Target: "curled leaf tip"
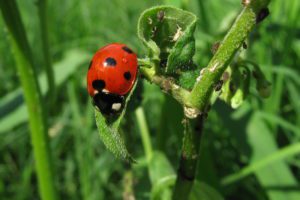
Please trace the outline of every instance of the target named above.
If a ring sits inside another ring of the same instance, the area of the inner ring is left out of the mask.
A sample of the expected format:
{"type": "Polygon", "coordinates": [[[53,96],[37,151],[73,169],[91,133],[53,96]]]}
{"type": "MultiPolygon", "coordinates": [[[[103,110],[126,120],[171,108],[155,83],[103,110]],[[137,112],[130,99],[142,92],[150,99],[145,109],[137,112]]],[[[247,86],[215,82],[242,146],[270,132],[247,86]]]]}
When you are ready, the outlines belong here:
{"type": "Polygon", "coordinates": [[[149,56],[154,60],[162,61],[166,61],[165,65],[158,65],[158,71],[161,71],[165,73],[176,73],[177,68],[189,65],[195,52],[195,40],[193,34],[195,30],[197,18],[194,14],[171,6],[156,6],[144,11],[139,19],[138,26],[138,35],[149,52],[149,56]]]}

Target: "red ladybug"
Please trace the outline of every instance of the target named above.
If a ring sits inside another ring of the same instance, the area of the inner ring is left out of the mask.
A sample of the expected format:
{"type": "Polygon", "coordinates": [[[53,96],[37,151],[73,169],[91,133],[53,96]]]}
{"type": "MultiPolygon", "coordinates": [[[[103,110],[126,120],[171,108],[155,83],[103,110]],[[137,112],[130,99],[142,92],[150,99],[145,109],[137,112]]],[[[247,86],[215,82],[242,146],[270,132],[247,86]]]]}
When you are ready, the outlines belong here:
{"type": "Polygon", "coordinates": [[[111,114],[120,113],[120,112],[124,106],[124,96],[130,91],[134,84],[137,76],[138,65],[137,58],[136,54],[129,48],[124,44],[114,43],[103,47],[95,53],[94,57],[90,63],[89,68],[87,75],[87,87],[89,95],[93,98],[93,102],[96,107],[104,114],[111,114]]]}

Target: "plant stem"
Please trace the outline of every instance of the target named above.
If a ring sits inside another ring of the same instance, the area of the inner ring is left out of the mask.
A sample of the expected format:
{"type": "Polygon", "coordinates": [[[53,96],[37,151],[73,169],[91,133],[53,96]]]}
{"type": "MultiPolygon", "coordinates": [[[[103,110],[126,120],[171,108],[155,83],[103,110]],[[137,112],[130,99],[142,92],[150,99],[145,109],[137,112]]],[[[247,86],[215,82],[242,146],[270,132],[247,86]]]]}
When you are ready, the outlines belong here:
{"type": "Polygon", "coordinates": [[[136,117],[138,126],[141,134],[141,137],[145,153],[147,162],[149,163],[150,159],[151,160],[153,153],[150,136],[149,131],[146,120],[143,108],[142,107],[138,107],[135,112],[136,117]]]}
{"type": "Polygon", "coordinates": [[[37,4],[38,5],[38,9],[41,33],[42,44],[45,68],[46,73],[47,75],[48,85],[49,93],[48,91],[49,103],[50,107],[52,106],[55,100],[55,94],[56,96],[55,89],[55,85],[54,74],[52,66],[49,43],[48,31],[47,10],[47,0],[39,0],[37,4]]]}
{"type": "Polygon", "coordinates": [[[123,188],[124,186],[122,197],[123,195],[123,199],[129,199],[127,200],[134,199],[135,199],[134,192],[134,179],[133,175],[132,170],[129,170],[125,172],[123,179],[123,188]]]}
{"type": "Polygon", "coordinates": [[[260,11],[264,8],[269,4],[270,0],[251,0],[249,5],[246,5],[223,40],[220,46],[206,68],[202,71],[201,75],[198,80],[191,92],[191,94],[187,105],[193,108],[197,108],[201,112],[203,112],[209,101],[211,95],[213,91],[215,85],[220,79],[223,73],[226,69],[231,60],[235,54],[256,24],[256,18],[260,11]]]}
{"type": "Polygon", "coordinates": [[[189,119],[185,119],[183,123],[184,123],[184,134],[182,151],[180,160],[179,167],[177,174],[177,177],[173,193],[173,200],[187,199],[188,195],[189,195],[192,188],[196,173],[196,169],[199,155],[199,150],[201,139],[203,127],[204,115],[199,115],[195,120],[189,119]],[[196,125],[193,127],[193,123],[196,125]]]}
{"type": "Polygon", "coordinates": [[[17,6],[15,0],[5,1],[7,0],[0,0],[0,6],[4,20],[10,33],[13,53],[16,61],[18,72],[23,90],[29,116],[29,121],[31,133],[31,139],[35,160],[40,195],[42,200],[56,200],[58,196],[54,186],[54,180],[53,165],[51,161],[51,153],[49,147],[47,132],[46,119],[44,113],[44,109],[41,102],[41,95],[33,65],[33,60],[23,24],[22,23],[19,11],[17,6]]]}
{"type": "Polygon", "coordinates": [[[174,98],[180,103],[184,105],[185,102],[187,101],[190,94],[189,91],[186,90],[175,84],[173,80],[170,78],[166,78],[156,75],[153,69],[145,67],[141,67],[140,70],[144,77],[149,81],[159,86],[165,92],[169,94],[174,98]]]}
{"type": "Polygon", "coordinates": [[[205,69],[203,69],[198,78],[196,83],[189,96],[188,101],[184,102],[186,106],[192,108],[192,112],[190,111],[185,113],[187,117],[195,118],[199,126],[197,131],[194,131],[191,127],[192,119],[186,120],[185,123],[185,135],[184,133],[182,152],[176,182],[173,193],[173,200],[182,199],[187,199],[192,188],[196,172],[196,168],[198,160],[200,146],[200,142],[203,126],[203,117],[209,104],[210,98],[216,84],[217,84],[226,68],[237,51],[241,46],[257,22],[256,18],[260,11],[269,4],[270,0],[251,0],[249,5],[245,5],[245,7],[237,18],[235,22],[223,40],[219,48],[205,69]]]}

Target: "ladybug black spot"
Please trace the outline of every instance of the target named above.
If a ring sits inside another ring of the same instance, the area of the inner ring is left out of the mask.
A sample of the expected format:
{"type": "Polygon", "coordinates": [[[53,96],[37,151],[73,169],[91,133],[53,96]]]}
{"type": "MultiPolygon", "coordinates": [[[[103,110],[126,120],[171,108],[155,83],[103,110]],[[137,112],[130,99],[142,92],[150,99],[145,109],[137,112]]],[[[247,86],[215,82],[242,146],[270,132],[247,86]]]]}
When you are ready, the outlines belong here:
{"type": "Polygon", "coordinates": [[[106,86],[105,81],[101,80],[94,80],[92,83],[93,88],[96,90],[100,91],[105,88],[105,84],[106,86]]]}
{"type": "Polygon", "coordinates": [[[123,74],[125,79],[128,80],[132,79],[131,78],[131,73],[130,72],[126,72],[123,74]]]}
{"type": "Polygon", "coordinates": [[[106,59],[104,63],[104,65],[105,67],[110,66],[116,66],[117,64],[116,60],[113,58],[110,57],[106,58],[106,59]]]}
{"type": "Polygon", "coordinates": [[[90,69],[92,65],[92,63],[94,62],[90,61],[89,68],[90,69]]]}
{"type": "Polygon", "coordinates": [[[127,53],[132,54],[133,52],[131,49],[126,46],[123,46],[122,49],[127,52],[127,53]]]}

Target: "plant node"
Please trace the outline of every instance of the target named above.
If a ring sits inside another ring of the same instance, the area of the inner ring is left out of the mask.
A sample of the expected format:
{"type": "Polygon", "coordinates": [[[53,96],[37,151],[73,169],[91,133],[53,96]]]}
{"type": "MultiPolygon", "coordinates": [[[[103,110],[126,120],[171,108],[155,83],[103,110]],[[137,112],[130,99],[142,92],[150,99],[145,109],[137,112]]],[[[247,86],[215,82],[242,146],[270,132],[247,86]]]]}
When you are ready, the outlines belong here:
{"type": "Polygon", "coordinates": [[[197,116],[201,114],[201,111],[197,110],[199,109],[184,106],[184,113],[187,118],[191,119],[195,119],[197,116]]]}

